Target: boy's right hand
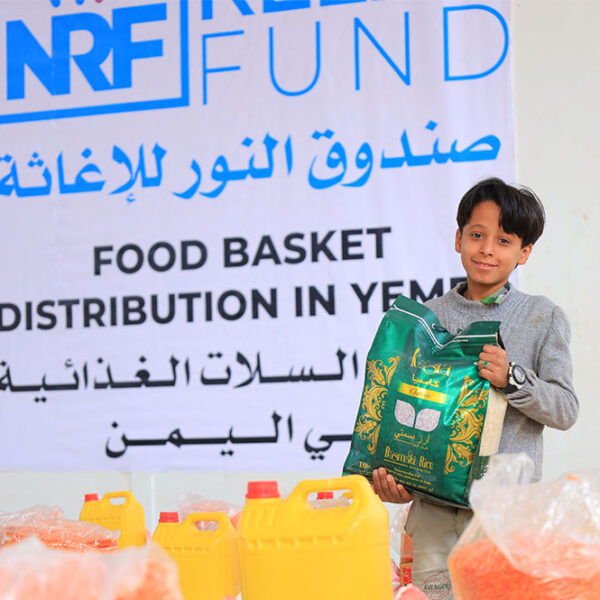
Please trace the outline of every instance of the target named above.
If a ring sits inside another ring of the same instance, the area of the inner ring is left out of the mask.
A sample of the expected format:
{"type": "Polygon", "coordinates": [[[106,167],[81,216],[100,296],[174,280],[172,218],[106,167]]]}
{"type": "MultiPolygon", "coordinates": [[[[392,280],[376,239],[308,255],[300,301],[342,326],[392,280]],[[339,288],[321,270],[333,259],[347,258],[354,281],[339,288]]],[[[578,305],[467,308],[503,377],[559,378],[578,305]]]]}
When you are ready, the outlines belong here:
{"type": "Polygon", "coordinates": [[[372,477],[373,481],[373,489],[382,501],[396,503],[407,503],[413,500],[413,495],[408,492],[402,485],[396,483],[392,476],[382,467],[374,469],[372,477]]]}

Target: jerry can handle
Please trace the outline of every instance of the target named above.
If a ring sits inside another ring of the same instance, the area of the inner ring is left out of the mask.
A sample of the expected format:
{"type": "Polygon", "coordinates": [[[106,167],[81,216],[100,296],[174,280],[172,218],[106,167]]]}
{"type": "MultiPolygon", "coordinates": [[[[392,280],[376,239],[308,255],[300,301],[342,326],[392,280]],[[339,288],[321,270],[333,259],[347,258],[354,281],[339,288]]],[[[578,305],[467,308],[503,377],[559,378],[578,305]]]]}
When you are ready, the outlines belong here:
{"type": "Polygon", "coordinates": [[[217,530],[226,530],[229,528],[234,529],[230,519],[225,512],[193,512],[188,515],[182,523],[182,526],[199,531],[201,531],[196,527],[196,523],[200,521],[213,521],[217,522],[219,526],[217,530]]]}
{"type": "Polygon", "coordinates": [[[111,499],[125,499],[124,506],[133,500],[133,495],[131,491],[125,490],[126,491],[112,492],[106,493],[102,498],[101,502],[105,503],[106,501],[112,505],[110,502],[111,499]]]}
{"type": "Polygon", "coordinates": [[[327,491],[350,490],[352,494],[353,503],[347,507],[339,507],[346,509],[351,509],[362,502],[366,502],[370,495],[375,495],[371,487],[366,478],[361,475],[350,475],[342,477],[322,480],[307,480],[299,482],[289,496],[287,501],[298,503],[307,503],[308,496],[312,493],[322,491],[327,491]]]}

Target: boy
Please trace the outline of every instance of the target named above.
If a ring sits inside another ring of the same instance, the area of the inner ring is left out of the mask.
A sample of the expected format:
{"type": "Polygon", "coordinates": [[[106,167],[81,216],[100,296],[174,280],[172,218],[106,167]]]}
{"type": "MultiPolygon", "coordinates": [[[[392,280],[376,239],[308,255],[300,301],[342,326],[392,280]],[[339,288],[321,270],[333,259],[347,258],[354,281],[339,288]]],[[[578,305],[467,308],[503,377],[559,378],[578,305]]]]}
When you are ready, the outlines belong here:
{"type": "MultiPolygon", "coordinates": [[[[479,182],[463,196],[458,207],[455,249],[459,254],[468,280],[442,296],[427,301],[425,305],[434,312],[443,326],[454,335],[473,321],[492,320],[501,321],[500,332],[506,351],[498,346],[486,345],[479,357],[479,375],[506,395],[508,403],[499,452],[526,452],[534,461],[534,481],[541,479],[544,425],[565,431],[573,425],[578,415],[578,401],[573,390],[571,361],[569,349],[570,329],[564,312],[545,297],[525,295],[510,285],[508,278],[515,267],[527,263],[534,243],[543,232],[545,214],[539,199],[529,190],[508,185],[498,178],[492,178],[479,182]]],[[[414,498],[381,467],[373,472],[373,488],[383,501],[404,503],[413,500],[405,529],[413,539],[413,582],[431,598],[449,600],[453,598],[446,558],[471,517],[471,510],[434,505],[418,497],[414,498]]]]}

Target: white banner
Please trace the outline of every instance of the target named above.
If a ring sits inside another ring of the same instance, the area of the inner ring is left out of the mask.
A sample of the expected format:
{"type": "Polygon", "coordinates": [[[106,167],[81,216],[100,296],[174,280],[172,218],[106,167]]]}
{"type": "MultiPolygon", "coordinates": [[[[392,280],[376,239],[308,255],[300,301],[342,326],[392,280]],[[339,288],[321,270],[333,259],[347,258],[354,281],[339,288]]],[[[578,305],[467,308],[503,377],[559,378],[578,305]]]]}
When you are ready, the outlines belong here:
{"type": "Polygon", "coordinates": [[[54,469],[341,470],[359,402],[367,350],[383,312],[399,293],[421,300],[444,293],[463,276],[454,248],[455,210],[461,195],[477,180],[492,175],[514,180],[509,0],[476,4],[415,0],[3,0],[0,20],[0,177],[2,276],[0,303],[0,444],[3,469],[54,469]]]}

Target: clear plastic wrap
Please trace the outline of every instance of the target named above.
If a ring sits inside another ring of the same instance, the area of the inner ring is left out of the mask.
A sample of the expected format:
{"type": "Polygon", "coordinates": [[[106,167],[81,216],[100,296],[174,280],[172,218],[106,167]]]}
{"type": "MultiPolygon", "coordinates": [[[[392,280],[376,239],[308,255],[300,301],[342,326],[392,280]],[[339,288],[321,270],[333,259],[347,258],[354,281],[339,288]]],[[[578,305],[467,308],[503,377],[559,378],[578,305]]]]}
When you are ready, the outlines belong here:
{"type": "Polygon", "coordinates": [[[117,550],[119,534],[98,525],[64,518],[61,508],[39,505],[12,513],[0,512],[0,546],[12,544],[29,537],[34,536],[43,544],[48,547],[77,551],[93,550],[107,552],[113,552],[117,550]]]}
{"type": "MultiPolygon", "coordinates": [[[[225,513],[230,519],[234,527],[237,528],[242,508],[222,501],[208,499],[198,494],[185,492],[176,499],[174,510],[178,512],[181,523],[192,513],[200,512],[213,513],[225,513]]],[[[201,529],[216,529],[218,525],[213,522],[205,521],[207,522],[198,522],[197,526],[201,529]]]]}
{"type": "Polygon", "coordinates": [[[77,553],[48,548],[35,539],[31,538],[0,551],[0,597],[4,600],[103,600],[183,600],[179,587],[176,566],[161,548],[153,544],[142,547],[129,548],[110,555],[93,552],[77,553]]]}
{"type": "Polygon", "coordinates": [[[411,563],[413,558],[412,553],[412,539],[407,534],[405,528],[406,523],[412,502],[399,505],[391,524],[390,529],[390,542],[392,550],[398,555],[401,563],[411,563]]]}
{"type": "Polygon", "coordinates": [[[405,527],[408,515],[412,502],[400,505],[396,512],[390,528],[390,542],[392,550],[398,555],[399,561],[399,565],[397,568],[400,586],[405,586],[412,583],[412,567],[413,559],[412,538],[405,532],[405,527]]]}
{"type": "Polygon", "coordinates": [[[403,584],[400,570],[398,566],[394,560],[390,558],[391,568],[392,588],[395,593],[403,584]]]}
{"type": "Polygon", "coordinates": [[[394,595],[394,600],[427,600],[427,598],[423,592],[413,585],[409,584],[410,585],[399,588],[394,595]]]}
{"type": "Polygon", "coordinates": [[[600,470],[570,474],[554,481],[528,484],[533,468],[531,460],[524,454],[494,456],[485,477],[473,484],[470,499],[475,516],[450,554],[449,567],[456,600],[598,600],[600,596],[600,470]]]}

